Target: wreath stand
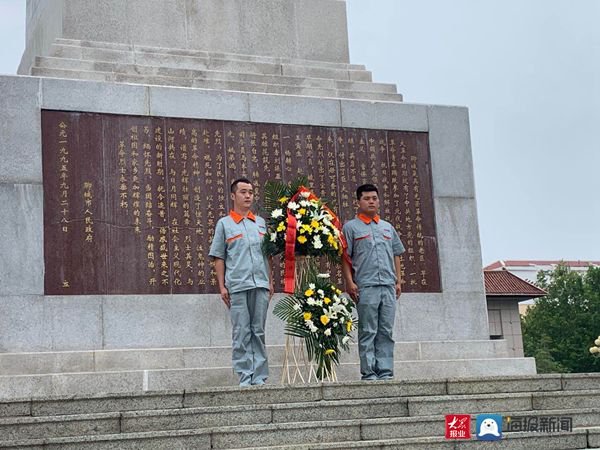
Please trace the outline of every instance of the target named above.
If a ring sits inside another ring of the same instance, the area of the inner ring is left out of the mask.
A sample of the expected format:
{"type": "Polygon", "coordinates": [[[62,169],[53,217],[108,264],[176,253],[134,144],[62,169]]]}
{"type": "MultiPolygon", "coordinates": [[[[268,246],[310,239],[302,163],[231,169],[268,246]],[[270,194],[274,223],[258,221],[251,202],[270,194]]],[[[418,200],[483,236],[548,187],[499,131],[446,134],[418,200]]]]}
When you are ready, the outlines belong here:
{"type": "MultiPolygon", "coordinates": [[[[320,379],[317,375],[317,367],[314,363],[309,361],[306,352],[303,339],[296,337],[287,335],[285,343],[284,355],[281,378],[281,384],[295,384],[327,381],[334,382],[338,381],[334,365],[330,370],[325,370],[324,378],[320,379]]],[[[295,280],[296,286],[302,286],[309,268],[315,263],[313,257],[307,256],[296,256],[295,275],[295,280]]]]}

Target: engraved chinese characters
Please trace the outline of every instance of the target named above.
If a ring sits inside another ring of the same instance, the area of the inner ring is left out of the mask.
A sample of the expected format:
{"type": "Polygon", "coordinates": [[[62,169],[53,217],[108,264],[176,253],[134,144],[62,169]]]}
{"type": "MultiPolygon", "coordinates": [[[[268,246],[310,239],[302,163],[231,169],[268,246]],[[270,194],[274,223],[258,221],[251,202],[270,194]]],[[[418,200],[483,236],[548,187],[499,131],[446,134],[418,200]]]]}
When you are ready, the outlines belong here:
{"type": "Polygon", "coordinates": [[[52,111],[42,111],[45,208],[45,291],[47,295],[117,294],[217,293],[215,273],[207,253],[216,221],[229,211],[229,185],[237,175],[248,177],[254,183],[258,202],[265,181],[271,179],[287,181],[306,174],[315,193],[328,200],[343,222],[355,214],[355,189],[360,183],[373,182],[379,186],[382,199],[382,216],[396,226],[407,249],[403,257],[403,291],[408,292],[440,292],[440,285],[427,134],[395,131],[347,129],[307,126],[141,117],[52,111]]]}

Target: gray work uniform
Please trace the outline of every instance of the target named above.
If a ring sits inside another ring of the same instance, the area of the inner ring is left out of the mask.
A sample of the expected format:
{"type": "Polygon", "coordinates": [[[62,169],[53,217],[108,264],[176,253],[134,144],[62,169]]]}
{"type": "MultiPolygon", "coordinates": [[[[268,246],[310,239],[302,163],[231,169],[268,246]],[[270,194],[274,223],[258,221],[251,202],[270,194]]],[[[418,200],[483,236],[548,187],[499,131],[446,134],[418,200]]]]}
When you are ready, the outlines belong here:
{"type": "Polygon", "coordinates": [[[234,370],[239,375],[240,385],[264,384],[268,376],[268,363],[265,342],[265,325],[270,296],[269,269],[267,258],[262,254],[261,245],[266,229],[265,221],[261,217],[250,215],[244,218],[232,211],[228,216],[221,218],[217,223],[209,254],[212,258],[219,258],[225,260],[225,285],[229,292],[231,304],[230,312],[232,324],[232,362],[234,370]]]}
{"type": "Polygon", "coordinates": [[[353,278],[359,289],[359,300],[357,307],[359,318],[358,332],[360,363],[362,379],[388,379],[393,377],[393,356],[394,348],[393,331],[396,309],[395,285],[397,280],[394,262],[394,257],[402,254],[405,249],[394,227],[389,223],[376,217],[372,221],[363,216],[348,221],[343,228],[343,232],[348,244],[348,254],[352,261],[353,278]]]}

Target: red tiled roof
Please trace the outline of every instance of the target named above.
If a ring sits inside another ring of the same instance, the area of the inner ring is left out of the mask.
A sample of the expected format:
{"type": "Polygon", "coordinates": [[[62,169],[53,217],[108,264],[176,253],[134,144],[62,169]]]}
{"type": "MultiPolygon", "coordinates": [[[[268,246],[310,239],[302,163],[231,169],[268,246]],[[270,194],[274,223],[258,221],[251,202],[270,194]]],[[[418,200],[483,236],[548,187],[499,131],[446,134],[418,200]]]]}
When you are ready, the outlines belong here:
{"type": "Polygon", "coordinates": [[[577,267],[600,266],[600,261],[552,260],[500,260],[492,263],[485,267],[484,270],[496,270],[505,267],[518,267],[541,266],[549,266],[561,264],[567,265],[569,267],[577,267]]]}
{"type": "Polygon", "coordinates": [[[529,298],[536,298],[546,295],[545,291],[522,279],[506,270],[484,270],[484,276],[486,296],[507,296],[529,298]]]}

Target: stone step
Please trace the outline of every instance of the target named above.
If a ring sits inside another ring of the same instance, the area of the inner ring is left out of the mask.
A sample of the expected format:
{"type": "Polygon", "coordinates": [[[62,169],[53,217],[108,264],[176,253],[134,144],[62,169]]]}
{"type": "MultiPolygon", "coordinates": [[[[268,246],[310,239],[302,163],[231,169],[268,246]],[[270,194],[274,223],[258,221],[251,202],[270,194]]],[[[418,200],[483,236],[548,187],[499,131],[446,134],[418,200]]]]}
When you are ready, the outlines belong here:
{"type": "Polygon", "coordinates": [[[213,58],[267,63],[274,64],[289,64],[335,68],[349,70],[366,70],[365,66],[358,64],[351,64],[312,60],[263,56],[216,52],[212,52],[188,49],[146,46],[96,41],[87,41],[59,38],[54,43],[61,45],[90,48],[115,50],[125,52],[155,53],[162,54],[168,54],[206,58],[213,58]]]}
{"type": "Polygon", "coordinates": [[[245,447],[244,450],[320,450],[351,449],[438,450],[479,450],[483,447],[510,450],[546,450],[591,449],[600,450],[597,446],[600,445],[600,428],[594,428],[574,429],[572,433],[531,433],[525,432],[511,433],[503,437],[502,441],[495,444],[491,442],[482,442],[475,440],[447,440],[442,437],[364,440],[357,442],[342,442],[330,443],[275,446],[245,447]]]}
{"type": "Polygon", "coordinates": [[[70,59],[76,59],[106,62],[133,64],[147,66],[161,66],[173,68],[196,70],[209,70],[250,73],[269,75],[280,75],[296,77],[327,78],[354,81],[372,81],[371,73],[364,70],[345,69],[317,66],[310,66],[294,64],[224,59],[213,57],[188,56],[179,54],[126,51],[53,44],[49,56],[70,59]]]}
{"type": "Polygon", "coordinates": [[[254,405],[227,406],[156,410],[147,410],[132,412],[110,412],[106,413],[5,418],[0,420],[0,436],[7,440],[52,437],[76,436],[90,434],[103,434],[192,429],[245,425],[262,425],[274,423],[288,423],[359,419],[364,418],[394,418],[408,415],[406,399],[378,399],[377,405],[369,400],[319,401],[321,402],[254,405]]]}
{"type": "MultiPolygon", "coordinates": [[[[97,350],[17,353],[0,353],[0,375],[15,375],[107,371],[158,369],[224,367],[231,364],[231,347],[216,346],[212,347],[197,347],[97,350]]],[[[457,343],[449,342],[396,342],[395,347],[395,361],[437,360],[441,352],[447,360],[468,358],[473,359],[482,359],[508,356],[507,347],[500,341],[458,341],[457,343]],[[457,346],[463,347],[460,352],[456,351],[457,346]]],[[[285,345],[267,345],[270,364],[281,365],[283,361],[285,345]]],[[[358,349],[356,344],[352,344],[349,351],[340,357],[342,362],[358,362],[358,349]]],[[[457,394],[470,392],[454,392],[457,394]]]]}
{"type": "MultiPolygon", "coordinates": [[[[492,387],[488,393],[484,390],[472,395],[448,395],[463,381],[457,380],[426,380],[367,382],[363,381],[283,386],[269,385],[259,387],[241,388],[234,386],[193,390],[178,390],[155,392],[137,392],[117,394],[94,394],[70,396],[51,396],[0,400],[0,417],[43,416],[66,414],[90,414],[121,411],[155,410],[250,405],[297,403],[300,399],[305,402],[323,402],[343,400],[410,399],[409,408],[411,415],[426,415],[433,410],[439,413],[458,404],[450,402],[444,405],[443,400],[451,399],[460,403],[461,407],[478,408],[482,405],[475,402],[492,395],[492,402],[507,396],[498,394],[494,384],[504,385],[503,393],[521,397],[513,401],[524,402],[523,397],[532,397],[527,405],[540,410],[558,408],[563,405],[579,407],[579,400],[583,398],[585,407],[597,408],[600,385],[593,390],[570,389],[546,385],[546,377],[542,377],[542,384],[537,384],[534,377],[492,377],[480,379],[482,387],[488,382],[492,387]],[[531,391],[522,391],[526,385],[531,386],[531,391]]],[[[595,374],[576,374],[582,382],[587,375],[593,385],[595,374]]],[[[563,386],[572,386],[568,381],[574,376],[570,375],[563,379],[563,386]]]]}
{"type": "MultiPolygon", "coordinates": [[[[41,416],[37,417],[16,417],[0,419],[0,435],[5,440],[10,440],[120,433],[129,433],[227,427],[231,426],[305,423],[312,422],[361,420],[361,435],[363,439],[390,439],[412,437],[442,436],[444,432],[444,415],[418,416],[407,417],[413,401],[409,398],[401,398],[352,400],[322,401],[299,403],[266,404],[231,406],[200,407],[82,414],[41,416]]],[[[571,417],[573,427],[588,427],[600,424],[600,408],[586,408],[546,410],[507,410],[494,401],[486,404],[484,410],[512,417],[571,417]]],[[[458,402],[454,410],[467,414],[475,414],[481,412],[463,408],[458,402]]]]}
{"type": "Polygon", "coordinates": [[[41,69],[48,69],[71,70],[87,72],[107,72],[126,75],[139,75],[181,78],[193,80],[208,80],[253,82],[280,85],[288,85],[302,87],[348,90],[360,92],[372,92],[396,94],[396,86],[392,84],[342,80],[338,80],[327,78],[310,78],[250,73],[243,73],[212,70],[197,70],[159,66],[136,65],[127,63],[101,62],[87,60],[49,57],[36,57],[35,67],[41,69]]]}
{"type": "MultiPolygon", "coordinates": [[[[128,371],[26,375],[0,376],[0,399],[26,398],[47,395],[91,394],[96,392],[113,393],[124,393],[181,389],[197,389],[212,386],[236,385],[237,381],[230,367],[214,367],[208,368],[137,370],[128,371]]],[[[494,374],[510,376],[536,372],[533,360],[521,358],[498,358],[494,359],[482,359],[435,361],[395,361],[395,375],[400,380],[421,379],[425,376],[441,379],[450,377],[479,376],[494,374]]],[[[336,368],[339,381],[357,380],[359,376],[359,363],[345,363],[336,368]]],[[[282,383],[282,366],[270,365],[270,383],[282,383]]],[[[284,379],[288,384],[293,381],[294,373],[284,379]]]]}
{"type": "Polygon", "coordinates": [[[100,81],[150,85],[183,87],[231,91],[252,92],[312,97],[329,98],[356,99],[378,101],[402,101],[402,96],[398,94],[387,94],[367,92],[359,92],[319,88],[301,87],[261,83],[214,80],[204,80],[154,76],[130,75],[107,72],[89,72],[42,68],[33,67],[31,71],[32,76],[100,81]]]}
{"type": "MultiPolygon", "coordinates": [[[[449,441],[441,437],[419,437],[387,439],[380,436],[371,439],[361,434],[362,421],[332,421],[317,423],[278,424],[269,425],[224,427],[211,429],[200,429],[173,431],[160,431],[133,433],[117,433],[105,435],[91,435],[79,437],[70,437],[0,441],[0,448],[24,448],[103,449],[158,448],[181,449],[238,449],[245,448],[278,449],[369,448],[415,448],[476,449],[486,444],[472,440],[458,441],[449,441]]],[[[576,428],[572,432],[556,433],[533,433],[523,432],[506,434],[503,441],[492,447],[507,449],[555,449],[559,450],[588,448],[597,446],[600,441],[600,427],[576,428]]]]}

